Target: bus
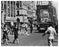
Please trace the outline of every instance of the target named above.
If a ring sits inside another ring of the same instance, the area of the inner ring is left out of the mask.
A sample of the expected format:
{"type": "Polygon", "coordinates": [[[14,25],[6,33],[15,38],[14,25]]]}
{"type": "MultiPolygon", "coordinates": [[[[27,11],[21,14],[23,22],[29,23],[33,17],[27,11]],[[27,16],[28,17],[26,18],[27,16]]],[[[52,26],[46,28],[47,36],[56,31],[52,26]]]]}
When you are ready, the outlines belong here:
{"type": "MultiPolygon", "coordinates": [[[[57,24],[58,26],[58,22],[56,17],[57,17],[55,8],[52,6],[51,2],[48,3],[50,4],[45,5],[47,4],[43,5],[42,4],[40,5],[35,6],[37,7],[36,13],[37,17],[37,28],[38,32],[40,30],[46,30],[49,25],[52,24],[56,27],[58,27],[57,24]]],[[[57,29],[58,31],[58,28],[57,29]]]]}

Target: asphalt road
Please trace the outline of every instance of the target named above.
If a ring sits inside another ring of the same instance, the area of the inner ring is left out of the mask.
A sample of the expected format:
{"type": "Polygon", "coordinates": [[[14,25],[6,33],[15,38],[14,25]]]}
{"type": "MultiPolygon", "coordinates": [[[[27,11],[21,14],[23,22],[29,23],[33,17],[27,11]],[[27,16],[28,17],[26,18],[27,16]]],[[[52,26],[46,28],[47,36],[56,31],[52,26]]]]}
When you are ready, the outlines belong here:
{"type": "MultiPolygon", "coordinates": [[[[38,33],[38,32],[34,30],[33,33],[28,36],[26,35],[19,35],[19,44],[15,43],[17,44],[14,44],[12,43],[13,39],[13,35],[9,35],[9,40],[10,38],[8,45],[7,46],[48,46],[48,42],[47,39],[48,35],[45,35],[43,38],[42,35],[44,33],[38,33]]],[[[58,42],[53,42],[53,46],[58,46],[58,42]]],[[[55,36],[55,40],[58,40],[58,38],[59,37],[55,36]]],[[[6,46],[5,44],[1,44],[2,46],[6,46]]]]}

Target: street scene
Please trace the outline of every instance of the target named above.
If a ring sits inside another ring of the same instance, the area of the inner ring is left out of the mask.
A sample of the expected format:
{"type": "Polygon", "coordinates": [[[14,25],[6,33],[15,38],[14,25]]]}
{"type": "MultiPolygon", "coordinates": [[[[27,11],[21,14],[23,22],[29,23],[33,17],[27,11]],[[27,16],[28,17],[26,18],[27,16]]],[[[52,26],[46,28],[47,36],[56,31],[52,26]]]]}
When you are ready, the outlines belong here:
{"type": "Polygon", "coordinates": [[[58,46],[58,18],[56,6],[58,5],[56,5],[57,3],[58,2],[50,1],[1,1],[1,46],[58,46]]]}
{"type": "MultiPolygon", "coordinates": [[[[44,37],[42,37],[42,34],[44,33],[39,33],[37,32],[36,34],[36,31],[32,31],[34,32],[28,36],[26,35],[19,35],[19,44],[15,43],[15,44],[12,43],[13,39],[13,35],[10,35],[9,38],[10,40],[8,42],[9,44],[7,46],[48,46],[47,36],[49,35],[47,35],[44,37]],[[12,38],[12,39],[11,40],[11,38],[12,38]]],[[[58,37],[56,35],[55,38],[55,42],[53,42],[53,46],[58,46],[58,42],[56,40],[58,40],[58,37]]],[[[7,45],[5,44],[1,44],[2,46],[6,46],[7,45]]]]}

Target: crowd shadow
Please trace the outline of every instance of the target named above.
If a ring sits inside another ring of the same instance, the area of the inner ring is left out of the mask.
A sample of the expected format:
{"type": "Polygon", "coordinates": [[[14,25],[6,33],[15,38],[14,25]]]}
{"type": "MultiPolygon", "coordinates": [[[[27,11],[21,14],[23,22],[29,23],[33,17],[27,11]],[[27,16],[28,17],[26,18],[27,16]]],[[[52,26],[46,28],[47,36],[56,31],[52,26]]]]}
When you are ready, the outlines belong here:
{"type": "Polygon", "coordinates": [[[40,30],[35,32],[33,33],[44,33],[46,31],[44,30],[40,30]]]}

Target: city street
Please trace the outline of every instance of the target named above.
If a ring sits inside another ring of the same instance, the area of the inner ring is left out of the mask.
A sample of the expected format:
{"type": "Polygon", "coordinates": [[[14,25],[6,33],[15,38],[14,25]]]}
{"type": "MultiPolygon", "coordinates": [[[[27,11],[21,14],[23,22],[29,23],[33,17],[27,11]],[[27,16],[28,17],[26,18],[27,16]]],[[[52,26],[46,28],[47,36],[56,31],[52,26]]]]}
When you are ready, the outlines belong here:
{"type": "MultiPolygon", "coordinates": [[[[54,32],[56,34],[56,31],[58,34],[58,10],[57,12],[58,8],[58,2],[50,1],[1,1],[1,46],[48,46],[48,38],[47,40],[48,36],[48,34],[49,32],[50,34],[49,39],[53,39],[54,37],[53,34],[54,36],[54,32]],[[17,44],[17,40],[14,45],[13,41],[15,37],[15,39],[18,38],[19,38],[19,44],[17,44]],[[45,31],[43,30],[47,30],[48,33],[47,32],[47,36],[46,34],[43,38],[42,36],[45,31]],[[6,42],[5,41],[8,42],[8,44],[7,45],[2,43],[6,42]],[[7,39],[9,36],[9,40],[7,41],[7,39]],[[31,32],[32,28],[33,30],[31,34],[31,32]],[[19,37],[18,35],[19,33],[19,37]],[[41,31],[38,31],[39,30],[41,31]],[[4,42],[3,40],[4,39],[4,42]]],[[[53,46],[58,46],[58,36],[59,35],[55,35],[55,39],[54,38],[53,44],[53,46]]]]}
{"type": "MultiPolygon", "coordinates": [[[[42,35],[44,33],[39,33],[35,30],[36,31],[32,31],[34,32],[28,36],[26,35],[19,35],[19,44],[15,43],[17,44],[13,44],[12,42],[13,40],[13,36],[11,34],[9,37],[10,40],[8,46],[48,46],[47,36],[49,35],[45,35],[43,38],[42,35]]],[[[58,42],[53,42],[53,46],[58,46],[58,42]]],[[[58,37],[56,35],[55,37],[55,41],[57,41],[58,37]]],[[[2,46],[7,46],[4,44],[2,44],[2,46]]]]}

